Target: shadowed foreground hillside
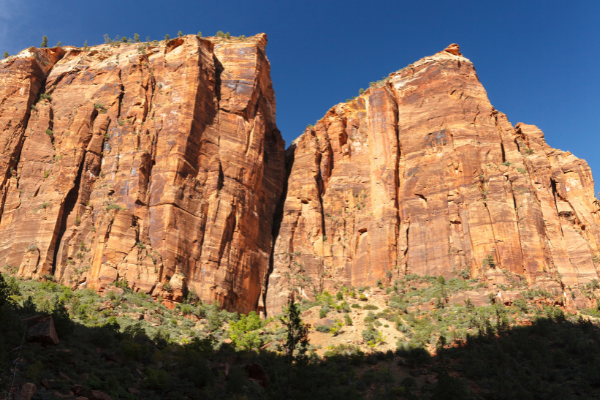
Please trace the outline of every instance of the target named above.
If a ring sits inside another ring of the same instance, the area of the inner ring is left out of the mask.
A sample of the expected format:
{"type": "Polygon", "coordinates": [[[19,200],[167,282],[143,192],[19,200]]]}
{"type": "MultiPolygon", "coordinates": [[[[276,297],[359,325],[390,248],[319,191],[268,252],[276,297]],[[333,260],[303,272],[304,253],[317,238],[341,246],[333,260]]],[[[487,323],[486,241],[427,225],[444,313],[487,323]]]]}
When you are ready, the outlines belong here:
{"type": "MultiPolygon", "coordinates": [[[[374,331],[375,340],[366,344],[339,344],[332,346],[309,345],[308,357],[296,359],[288,381],[289,360],[283,353],[286,336],[285,328],[275,319],[260,320],[253,314],[246,316],[219,310],[218,305],[204,304],[192,298],[173,311],[121,285],[102,297],[90,290],[72,291],[53,282],[19,281],[9,276],[2,290],[1,333],[0,350],[3,394],[13,387],[12,398],[29,382],[37,387],[32,399],[73,398],[101,398],[98,390],[113,399],[282,399],[286,393],[290,399],[567,399],[599,398],[600,390],[600,330],[584,316],[564,312],[562,308],[535,305],[540,300],[516,301],[514,305],[491,304],[477,307],[467,300],[466,339],[445,339],[446,326],[460,327],[461,306],[449,305],[422,312],[416,311],[409,305],[397,306],[394,292],[403,288],[390,288],[384,300],[390,308],[370,318],[362,335],[365,343],[370,329],[374,331]],[[22,318],[41,313],[51,313],[61,343],[47,346],[25,342],[22,318]],[[402,335],[393,351],[383,344],[390,340],[378,333],[380,322],[393,324],[402,335]],[[523,325],[511,325],[516,320],[523,325]]],[[[316,323],[310,329],[311,343],[324,334],[331,338],[344,337],[344,329],[335,317],[343,318],[377,307],[375,298],[351,300],[354,290],[341,290],[338,295],[320,301],[321,310],[335,304],[327,314],[337,322],[329,330],[316,323]],[[335,305],[353,303],[347,313],[335,305]]],[[[424,291],[452,288],[456,283],[438,281],[422,287],[424,291]]],[[[302,304],[307,310],[320,304],[302,304]]]]}

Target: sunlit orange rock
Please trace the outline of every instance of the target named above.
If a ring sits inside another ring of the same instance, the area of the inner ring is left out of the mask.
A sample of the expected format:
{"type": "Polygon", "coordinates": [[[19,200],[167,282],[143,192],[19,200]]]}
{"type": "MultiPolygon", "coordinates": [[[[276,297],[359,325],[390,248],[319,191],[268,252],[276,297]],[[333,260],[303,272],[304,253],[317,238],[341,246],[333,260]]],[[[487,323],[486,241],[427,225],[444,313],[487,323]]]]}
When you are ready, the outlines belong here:
{"type": "Polygon", "coordinates": [[[275,123],[275,100],[265,48],[268,40],[264,34],[244,39],[197,38],[191,35],[165,42],[101,45],[85,49],[70,47],[50,49],[29,49],[0,63],[0,137],[6,142],[0,155],[2,194],[0,229],[0,264],[18,268],[21,277],[53,275],[62,283],[102,289],[117,280],[126,280],[130,288],[178,302],[192,289],[205,301],[218,300],[226,308],[246,312],[255,309],[264,290],[272,245],[272,219],[282,191],[285,174],[284,143],[275,123]]]}
{"type": "Polygon", "coordinates": [[[323,289],[333,290],[336,285],[373,286],[380,280],[385,284],[407,274],[482,277],[492,284],[504,282],[503,271],[511,271],[530,283],[559,282],[564,286],[576,286],[597,277],[598,246],[600,242],[599,203],[593,192],[594,186],[590,169],[585,161],[546,145],[542,131],[532,125],[518,124],[513,128],[506,116],[493,108],[471,62],[461,55],[458,45],[453,44],[440,53],[422,59],[375,84],[356,99],[333,107],[314,127],[309,126],[288,150],[288,162],[291,167],[280,230],[275,244],[273,268],[267,294],[267,311],[277,313],[292,294],[309,297],[323,289]]]}

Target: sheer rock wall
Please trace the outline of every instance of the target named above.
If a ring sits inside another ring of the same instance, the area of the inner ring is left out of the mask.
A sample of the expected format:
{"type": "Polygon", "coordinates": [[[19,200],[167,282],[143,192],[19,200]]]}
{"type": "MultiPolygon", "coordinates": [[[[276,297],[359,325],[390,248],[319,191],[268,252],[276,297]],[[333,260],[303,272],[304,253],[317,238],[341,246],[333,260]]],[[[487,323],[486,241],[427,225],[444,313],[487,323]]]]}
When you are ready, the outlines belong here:
{"type": "Polygon", "coordinates": [[[265,54],[266,36],[261,34],[247,39],[200,39],[190,35],[164,42],[109,45],[81,48],[30,49],[0,62],[0,139],[5,142],[0,159],[1,189],[0,264],[24,277],[42,278],[47,274],[66,284],[92,287],[100,291],[109,283],[125,279],[131,288],[165,298],[168,303],[181,300],[185,292],[192,289],[204,300],[217,299],[228,309],[244,312],[255,309],[264,291],[272,245],[272,220],[285,178],[284,142],[275,124],[275,99],[270,77],[270,66],[265,54]]]}
{"type": "Polygon", "coordinates": [[[451,45],[446,50],[425,58],[389,76],[352,101],[334,106],[314,127],[310,126],[291,146],[288,156],[291,167],[280,230],[276,240],[267,296],[267,311],[278,312],[293,292],[309,298],[317,291],[338,285],[373,286],[380,280],[385,283],[405,274],[484,277],[494,283],[506,282],[507,276],[559,290],[564,286],[576,286],[597,277],[596,264],[600,241],[599,203],[595,196],[592,175],[588,164],[567,152],[553,149],[544,142],[544,134],[535,126],[522,124],[512,126],[505,115],[493,108],[471,62],[460,54],[458,45],[451,45]]]}

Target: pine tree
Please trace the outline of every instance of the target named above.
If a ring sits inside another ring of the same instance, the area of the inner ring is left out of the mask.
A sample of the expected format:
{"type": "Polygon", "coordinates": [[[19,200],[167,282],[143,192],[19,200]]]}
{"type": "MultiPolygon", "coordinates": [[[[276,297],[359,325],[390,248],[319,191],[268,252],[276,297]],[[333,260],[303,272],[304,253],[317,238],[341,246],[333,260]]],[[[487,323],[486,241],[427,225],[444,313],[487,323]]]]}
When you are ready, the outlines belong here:
{"type": "Polygon", "coordinates": [[[139,34],[135,33],[134,36],[134,42],[136,43],[140,43],[140,39],[139,34]]]}
{"type": "Polygon", "coordinates": [[[9,53],[5,51],[3,57],[5,59],[9,57],[9,53]]]}
{"type": "Polygon", "coordinates": [[[218,31],[216,34],[216,36],[221,38],[224,37],[224,33],[222,31],[218,31]]]}
{"type": "Polygon", "coordinates": [[[68,312],[63,302],[56,298],[53,306],[52,317],[55,328],[59,336],[64,336],[68,335],[72,333],[74,329],[74,324],[71,320],[68,312]]]}
{"type": "Polygon", "coordinates": [[[55,47],[61,47],[62,45],[61,41],[59,41],[56,45],[55,47]]]}
{"type": "Polygon", "coordinates": [[[104,36],[105,44],[110,44],[112,42],[108,34],[105,34],[104,36]]]}
{"type": "Polygon", "coordinates": [[[293,299],[291,299],[286,310],[281,318],[281,322],[285,326],[287,333],[286,342],[284,346],[285,352],[288,358],[289,363],[288,380],[285,392],[285,398],[287,398],[287,394],[290,385],[292,368],[294,361],[297,363],[304,360],[308,347],[308,329],[302,320],[300,309],[293,299]]]}
{"type": "Polygon", "coordinates": [[[6,305],[10,304],[9,296],[10,294],[10,290],[2,274],[0,274],[0,309],[4,308],[6,305]]]}
{"type": "Polygon", "coordinates": [[[202,34],[200,30],[197,35],[198,38],[202,38],[202,34]]]}
{"type": "Polygon", "coordinates": [[[345,323],[347,326],[351,326],[352,324],[352,320],[349,315],[350,314],[345,314],[345,323]]]}
{"type": "Polygon", "coordinates": [[[171,35],[167,34],[165,36],[165,41],[166,41],[170,40],[170,36],[171,35]]]}
{"type": "Polygon", "coordinates": [[[127,37],[124,36],[121,41],[124,43],[127,43],[127,37]]]}
{"type": "Polygon", "coordinates": [[[47,36],[43,36],[41,45],[39,46],[42,48],[47,48],[48,43],[48,39],[47,36]]]}
{"type": "Polygon", "coordinates": [[[231,39],[231,36],[229,32],[228,31],[225,35],[225,37],[229,39],[230,37],[231,39]]]}
{"type": "Polygon", "coordinates": [[[84,46],[84,50],[87,50],[88,49],[87,40],[84,42],[83,48],[84,46]]]}
{"type": "Polygon", "coordinates": [[[180,39],[183,35],[181,31],[178,31],[178,36],[180,39]]]}

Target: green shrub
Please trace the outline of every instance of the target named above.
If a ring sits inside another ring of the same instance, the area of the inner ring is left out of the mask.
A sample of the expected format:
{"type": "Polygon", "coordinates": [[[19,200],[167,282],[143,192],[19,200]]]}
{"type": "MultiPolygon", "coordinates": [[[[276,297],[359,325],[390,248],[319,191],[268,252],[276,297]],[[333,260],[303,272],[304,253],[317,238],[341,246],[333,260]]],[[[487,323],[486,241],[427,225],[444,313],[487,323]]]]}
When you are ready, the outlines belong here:
{"type": "Polygon", "coordinates": [[[352,319],[350,318],[349,314],[345,314],[345,323],[348,327],[349,326],[353,325],[352,319]]]}
{"type": "Polygon", "coordinates": [[[229,335],[236,348],[248,350],[258,350],[262,344],[262,341],[257,330],[261,328],[263,324],[259,316],[253,310],[247,316],[242,314],[237,322],[233,322],[229,324],[229,335]]]}
{"type": "Polygon", "coordinates": [[[161,369],[147,368],[145,372],[146,378],[145,384],[151,389],[156,390],[162,390],[167,383],[169,378],[168,374],[165,370],[161,369]]]}

